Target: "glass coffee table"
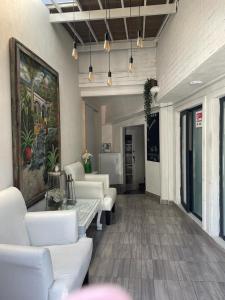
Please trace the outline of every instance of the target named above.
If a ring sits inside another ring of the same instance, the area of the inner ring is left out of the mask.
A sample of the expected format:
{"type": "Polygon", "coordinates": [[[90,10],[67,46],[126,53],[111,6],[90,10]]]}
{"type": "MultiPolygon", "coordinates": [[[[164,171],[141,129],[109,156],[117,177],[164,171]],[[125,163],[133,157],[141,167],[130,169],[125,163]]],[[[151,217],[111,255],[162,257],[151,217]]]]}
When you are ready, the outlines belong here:
{"type": "Polygon", "coordinates": [[[101,207],[101,201],[98,199],[76,199],[76,204],[74,205],[68,204],[64,204],[58,205],[58,207],[50,201],[46,199],[46,210],[66,210],[75,209],[77,210],[78,218],[78,225],[79,237],[83,237],[86,236],[86,231],[90,225],[97,213],[97,230],[102,230],[102,225],[100,222],[102,210],[101,207]]]}

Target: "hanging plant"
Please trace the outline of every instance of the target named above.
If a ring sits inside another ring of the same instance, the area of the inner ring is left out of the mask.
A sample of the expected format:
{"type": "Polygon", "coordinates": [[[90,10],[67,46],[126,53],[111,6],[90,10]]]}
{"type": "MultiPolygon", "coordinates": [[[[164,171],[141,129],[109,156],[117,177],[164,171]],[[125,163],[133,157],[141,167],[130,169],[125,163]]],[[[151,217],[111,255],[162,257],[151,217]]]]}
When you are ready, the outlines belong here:
{"type": "Polygon", "coordinates": [[[145,119],[147,123],[150,117],[152,104],[152,96],[150,91],[152,86],[151,81],[151,79],[147,79],[144,85],[144,94],[143,92],[144,98],[144,105],[145,119]]]}
{"type": "Polygon", "coordinates": [[[146,122],[148,122],[150,118],[151,112],[152,107],[153,99],[151,92],[151,89],[152,87],[157,85],[157,81],[154,79],[147,79],[144,85],[144,94],[143,92],[144,100],[144,106],[145,118],[146,122]]]}

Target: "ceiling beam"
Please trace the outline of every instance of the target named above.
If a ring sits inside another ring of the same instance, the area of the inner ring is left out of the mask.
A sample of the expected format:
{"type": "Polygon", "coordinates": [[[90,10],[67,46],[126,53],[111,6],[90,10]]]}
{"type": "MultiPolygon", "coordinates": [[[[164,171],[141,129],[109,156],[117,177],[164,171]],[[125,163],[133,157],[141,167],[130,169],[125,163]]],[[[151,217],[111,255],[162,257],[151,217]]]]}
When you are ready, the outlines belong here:
{"type": "MultiPolygon", "coordinates": [[[[126,18],[122,19],[124,20],[124,25],[126,34],[126,38],[128,41],[129,38],[127,24],[126,18]]],[[[124,0],[121,0],[121,7],[124,8],[124,0]]]]}
{"type": "MultiPolygon", "coordinates": [[[[66,22],[71,31],[72,31],[82,45],[84,45],[84,43],[81,37],[75,29],[71,24],[66,22]]],[[[57,16],[58,15],[62,15],[63,13],[61,7],[59,5],[55,0],[51,0],[52,4],[54,5],[58,12],[57,16]]]]}
{"type": "MultiPolygon", "coordinates": [[[[145,16],[166,15],[175,14],[176,12],[176,3],[177,2],[169,4],[153,5],[141,6],[140,9],[140,16],[145,16]]],[[[72,22],[74,21],[74,17],[73,13],[69,12],[68,13],[54,14],[50,14],[50,22],[53,23],[59,23],[72,22]]],[[[110,19],[125,18],[126,18],[130,17],[130,9],[129,7],[125,7],[123,8],[115,8],[110,10],[110,19]]],[[[105,20],[106,12],[105,8],[100,10],[92,10],[91,13],[90,20],[105,20]]],[[[75,21],[88,21],[89,19],[89,14],[86,10],[81,12],[75,12],[75,21]]],[[[132,17],[138,17],[139,15],[139,7],[132,7],[132,17]]]]}
{"type": "MultiPolygon", "coordinates": [[[[86,24],[93,37],[96,43],[97,42],[98,44],[98,40],[92,27],[89,21],[85,21],[86,24]]],[[[79,0],[76,0],[77,7],[78,7],[80,11],[83,11],[82,7],[79,0]]]]}
{"type": "MultiPolygon", "coordinates": [[[[113,37],[111,31],[109,27],[108,20],[107,22],[106,18],[104,18],[104,21],[108,32],[110,36],[111,41],[113,41],[113,37]]],[[[106,10],[103,9],[103,6],[101,0],[98,0],[98,3],[101,10],[102,11],[104,12],[104,16],[106,16],[106,10]]]]}
{"type": "MultiPolygon", "coordinates": [[[[61,9],[64,8],[73,8],[74,6],[77,7],[76,1],[74,5],[73,2],[69,2],[71,3],[57,3],[58,5],[61,9]]],[[[46,6],[49,10],[54,9],[55,9],[55,5],[53,4],[46,4],[46,6]]]]}
{"type": "MultiPolygon", "coordinates": [[[[170,15],[168,14],[165,18],[157,33],[156,39],[159,39],[160,36],[162,31],[163,31],[164,28],[168,20],[170,15]]],[[[166,0],[167,5],[169,2],[169,0],[166,0]]]]}
{"type": "MultiPolygon", "coordinates": [[[[114,41],[113,46],[113,50],[126,50],[130,49],[130,41],[124,40],[120,41],[114,41]]],[[[145,48],[155,48],[156,46],[157,40],[153,39],[155,40],[145,40],[144,47],[145,48]]],[[[92,52],[104,51],[102,44],[103,44],[102,42],[98,44],[92,44],[92,52]]],[[[89,52],[90,50],[90,49],[89,45],[86,45],[82,46],[78,46],[78,51],[81,52],[89,52]]],[[[136,43],[135,44],[136,39],[133,40],[133,48],[135,49],[137,48],[136,43]]]]}

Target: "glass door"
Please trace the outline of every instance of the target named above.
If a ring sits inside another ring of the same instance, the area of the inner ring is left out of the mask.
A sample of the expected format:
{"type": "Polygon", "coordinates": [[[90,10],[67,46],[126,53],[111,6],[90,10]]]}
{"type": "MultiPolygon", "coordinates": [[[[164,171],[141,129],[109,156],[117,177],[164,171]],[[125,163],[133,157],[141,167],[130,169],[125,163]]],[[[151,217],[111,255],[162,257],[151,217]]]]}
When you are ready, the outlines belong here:
{"type": "Polygon", "coordinates": [[[197,108],[199,109],[193,109],[193,116],[192,121],[193,127],[192,125],[193,131],[192,130],[193,138],[192,151],[193,155],[193,184],[192,205],[191,209],[194,214],[201,219],[202,217],[202,124],[198,121],[203,118],[202,117],[202,108],[197,108]]]}
{"type": "Polygon", "coordinates": [[[220,120],[220,235],[224,240],[225,238],[225,97],[221,99],[220,120]]]}
{"type": "Polygon", "coordinates": [[[202,218],[202,107],[192,108],[181,113],[181,119],[180,123],[181,129],[181,201],[183,206],[188,212],[190,211],[194,214],[200,219],[202,218]]]}

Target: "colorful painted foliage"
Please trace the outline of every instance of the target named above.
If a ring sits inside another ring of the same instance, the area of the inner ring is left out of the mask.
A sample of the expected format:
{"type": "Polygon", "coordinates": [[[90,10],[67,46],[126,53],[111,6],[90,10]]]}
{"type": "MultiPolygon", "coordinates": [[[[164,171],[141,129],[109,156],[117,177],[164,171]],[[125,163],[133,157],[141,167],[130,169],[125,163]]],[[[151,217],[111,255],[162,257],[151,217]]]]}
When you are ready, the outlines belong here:
{"type": "Polygon", "coordinates": [[[20,57],[20,68],[19,72],[20,76],[19,83],[19,98],[21,117],[21,126],[20,130],[21,146],[22,171],[24,195],[28,200],[32,197],[34,193],[38,193],[37,189],[42,190],[46,188],[47,178],[48,171],[54,170],[55,165],[59,163],[60,154],[59,151],[60,144],[59,137],[59,116],[58,93],[58,81],[57,77],[44,67],[25,53],[21,52],[20,57]]]}

